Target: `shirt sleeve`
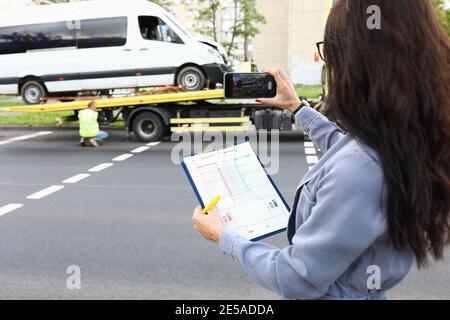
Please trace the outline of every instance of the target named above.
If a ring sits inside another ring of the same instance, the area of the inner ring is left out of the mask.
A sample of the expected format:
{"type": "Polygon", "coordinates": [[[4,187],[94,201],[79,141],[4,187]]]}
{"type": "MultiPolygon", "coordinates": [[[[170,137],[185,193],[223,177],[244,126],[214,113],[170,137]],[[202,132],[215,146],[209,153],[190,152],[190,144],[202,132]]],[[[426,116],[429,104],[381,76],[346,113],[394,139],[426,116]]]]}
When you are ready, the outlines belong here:
{"type": "Polygon", "coordinates": [[[324,152],[331,148],[334,143],[340,139],[343,135],[335,124],[319,112],[310,107],[305,106],[297,112],[295,116],[296,124],[301,127],[304,131],[311,139],[313,143],[317,146],[324,152]]]}
{"type": "Polygon", "coordinates": [[[316,197],[317,201],[309,217],[296,232],[293,238],[293,244],[283,249],[279,249],[266,243],[249,241],[235,233],[225,230],[220,239],[220,246],[223,252],[230,255],[241,264],[245,272],[259,284],[277,293],[285,299],[316,299],[324,296],[332,285],[367,248],[386,232],[385,220],[380,207],[381,202],[382,174],[373,166],[369,165],[371,173],[367,172],[369,160],[353,156],[347,159],[343,159],[323,177],[316,197]]]}

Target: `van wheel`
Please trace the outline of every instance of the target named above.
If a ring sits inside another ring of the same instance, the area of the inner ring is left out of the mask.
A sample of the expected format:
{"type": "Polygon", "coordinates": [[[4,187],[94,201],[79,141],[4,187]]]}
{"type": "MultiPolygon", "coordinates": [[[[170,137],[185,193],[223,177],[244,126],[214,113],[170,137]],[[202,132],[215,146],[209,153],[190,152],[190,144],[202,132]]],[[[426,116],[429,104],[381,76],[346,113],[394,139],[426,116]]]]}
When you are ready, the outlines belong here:
{"type": "Polygon", "coordinates": [[[46,90],[44,86],[40,83],[36,81],[28,81],[22,86],[21,90],[21,94],[22,98],[26,104],[31,105],[43,103],[47,102],[46,101],[41,99],[46,97],[46,90]]]}
{"type": "Polygon", "coordinates": [[[194,91],[201,90],[205,87],[206,83],[206,78],[202,71],[198,68],[193,66],[188,66],[180,71],[177,77],[177,84],[182,86],[185,90],[190,91],[194,91]]]}
{"type": "Polygon", "coordinates": [[[161,139],[167,129],[162,120],[159,116],[151,112],[144,112],[138,115],[137,115],[132,124],[133,132],[139,141],[145,142],[158,141],[161,139]]]}

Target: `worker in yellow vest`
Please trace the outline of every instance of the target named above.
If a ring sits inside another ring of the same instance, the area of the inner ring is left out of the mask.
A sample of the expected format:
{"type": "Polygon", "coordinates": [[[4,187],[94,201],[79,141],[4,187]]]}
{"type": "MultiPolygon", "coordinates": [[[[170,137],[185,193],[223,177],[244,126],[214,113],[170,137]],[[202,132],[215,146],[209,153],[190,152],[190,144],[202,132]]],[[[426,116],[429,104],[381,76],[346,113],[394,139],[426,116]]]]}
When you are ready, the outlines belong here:
{"type": "Polygon", "coordinates": [[[78,114],[80,129],[79,131],[81,138],[80,142],[82,146],[86,146],[87,141],[94,147],[100,147],[99,143],[107,139],[108,137],[108,133],[99,130],[98,115],[95,101],[91,101],[88,105],[88,108],[80,111],[78,114]]]}

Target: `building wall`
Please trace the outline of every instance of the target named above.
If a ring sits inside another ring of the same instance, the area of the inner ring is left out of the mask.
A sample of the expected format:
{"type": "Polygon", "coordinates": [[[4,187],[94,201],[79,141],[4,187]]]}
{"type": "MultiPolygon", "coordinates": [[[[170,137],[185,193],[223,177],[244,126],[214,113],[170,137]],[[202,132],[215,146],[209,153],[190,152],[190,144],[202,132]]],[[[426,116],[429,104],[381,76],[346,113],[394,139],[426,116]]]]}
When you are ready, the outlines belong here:
{"type": "Polygon", "coordinates": [[[252,56],[259,67],[276,67],[288,69],[289,47],[290,36],[289,32],[290,16],[289,10],[290,0],[258,0],[258,10],[266,19],[266,24],[258,26],[260,33],[252,41],[252,56]]]}
{"type": "Polygon", "coordinates": [[[285,69],[291,76],[296,83],[311,84],[316,84],[320,83],[321,77],[322,63],[317,56],[316,42],[322,41],[323,37],[325,20],[329,10],[329,0],[258,0],[259,10],[266,18],[267,24],[259,28],[261,32],[253,41],[253,56],[255,61],[259,66],[272,67],[279,67],[285,69]]]}

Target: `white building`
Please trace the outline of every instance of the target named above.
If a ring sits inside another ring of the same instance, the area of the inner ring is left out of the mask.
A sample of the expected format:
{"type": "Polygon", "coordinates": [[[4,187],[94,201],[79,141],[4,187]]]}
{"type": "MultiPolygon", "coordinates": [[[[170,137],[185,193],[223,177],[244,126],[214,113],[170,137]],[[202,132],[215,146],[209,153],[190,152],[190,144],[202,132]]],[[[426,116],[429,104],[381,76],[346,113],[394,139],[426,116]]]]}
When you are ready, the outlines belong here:
{"type": "Polygon", "coordinates": [[[309,84],[319,84],[321,80],[321,75],[323,64],[318,55],[316,43],[323,40],[325,24],[332,4],[332,0],[257,0],[259,6],[259,10],[266,18],[267,24],[259,26],[260,32],[253,41],[253,57],[258,66],[263,67],[279,67],[285,69],[291,76],[296,83],[309,84]]]}

